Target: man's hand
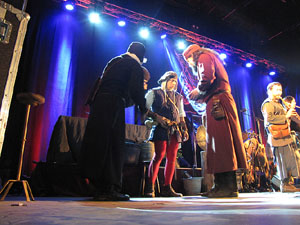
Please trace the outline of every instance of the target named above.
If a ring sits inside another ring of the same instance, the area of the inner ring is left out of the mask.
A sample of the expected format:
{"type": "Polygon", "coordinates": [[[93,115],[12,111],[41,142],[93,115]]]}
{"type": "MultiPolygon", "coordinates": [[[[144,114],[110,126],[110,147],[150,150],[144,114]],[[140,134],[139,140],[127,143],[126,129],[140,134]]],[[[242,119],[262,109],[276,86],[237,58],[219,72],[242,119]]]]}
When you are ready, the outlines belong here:
{"type": "Polygon", "coordinates": [[[153,119],[147,119],[144,123],[148,129],[152,129],[152,127],[158,125],[158,123],[157,122],[152,120],[153,119]]]}
{"type": "Polygon", "coordinates": [[[157,116],[155,120],[156,122],[162,126],[162,127],[167,129],[169,126],[169,120],[166,118],[162,116],[158,115],[157,116]]]}
{"type": "Polygon", "coordinates": [[[162,116],[160,116],[160,115],[149,110],[148,109],[147,116],[152,118],[152,119],[163,127],[166,128],[168,128],[169,124],[169,120],[166,118],[162,116]]]}
{"type": "Polygon", "coordinates": [[[182,118],[182,122],[181,120],[179,124],[178,123],[179,129],[180,131],[182,136],[183,142],[187,141],[189,138],[188,130],[186,124],[183,120],[182,118]]]}
{"type": "Polygon", "coordinates": [[[189,135],[187,131],[184,131],[183,134],[183,142],[187,141],[189,139],[189,135]]]}
{"type": "Polygon", "coordinates": [[[287,119],[291,118],[293,116],[297,116],[297,113],[295,109],[292,108],[288,110],[286,116],[287,119]]]}
{"type": "Polygon", "coordinates": [[[188,97],[190,100],[194,100],[195,101],[199,99],[200,97],[200,92],[198,88],[193,89],[189,94],[188,97]]]}

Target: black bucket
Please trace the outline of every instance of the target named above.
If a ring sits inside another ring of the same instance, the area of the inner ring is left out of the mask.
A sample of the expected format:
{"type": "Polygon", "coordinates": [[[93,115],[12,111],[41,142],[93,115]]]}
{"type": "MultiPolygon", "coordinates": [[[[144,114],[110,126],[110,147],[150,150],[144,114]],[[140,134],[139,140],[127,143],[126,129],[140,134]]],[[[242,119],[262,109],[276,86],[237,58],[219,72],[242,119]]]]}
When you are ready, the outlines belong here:
{"type": "Polygon", "coordinates": [[[125,142],[125,147],[124,152],[125,150],[124,159],[124,164],[138,164],[140,156],[140,148],[139,144],[129,142],[125,142]]]}
{"type": "Polygon", "coordinates": [[[153,157],[154,153],[154,143],[150,141],[148,142],[144,142],[140,144],[140,155],[139,160],[140,162],[151,161],[153,157]]]}

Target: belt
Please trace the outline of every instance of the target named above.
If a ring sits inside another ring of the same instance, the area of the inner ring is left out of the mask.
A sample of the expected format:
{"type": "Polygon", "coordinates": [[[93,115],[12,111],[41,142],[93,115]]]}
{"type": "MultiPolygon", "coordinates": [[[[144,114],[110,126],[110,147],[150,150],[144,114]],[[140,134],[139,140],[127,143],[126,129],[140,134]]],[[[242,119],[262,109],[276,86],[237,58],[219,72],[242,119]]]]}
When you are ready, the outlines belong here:
{"type": "Polygon", "coordinates": [[[216,92],[211,95],[207,98],[206,103],[214,96],[217,95],[227,92],[227,93],[231,93],[227,90],[220,90],[216,92]]]}

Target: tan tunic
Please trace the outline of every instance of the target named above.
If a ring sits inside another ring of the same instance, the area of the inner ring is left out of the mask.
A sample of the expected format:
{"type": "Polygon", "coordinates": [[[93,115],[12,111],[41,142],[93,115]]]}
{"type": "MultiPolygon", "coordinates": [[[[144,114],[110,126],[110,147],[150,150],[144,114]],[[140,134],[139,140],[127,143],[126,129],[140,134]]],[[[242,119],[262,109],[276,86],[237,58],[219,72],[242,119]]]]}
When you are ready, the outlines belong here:
{"type": "MultiPolygon", "coordinates": [[[[273,101],[269,100],[271,99],[267,99],[263,102],[262,107],[262,113],[264,117],[264,124],[266,129],[268,129],[268,126],[274,124],[284,124],[288,122],[286,118],[286,111],[281,103],[273,101]]],[[[291,136],[289,136],[282,138],[275,139],[268,131],[268,143],[273,147],[277,147],[284,146],[289,144],[293,141],[291,136]]]]}

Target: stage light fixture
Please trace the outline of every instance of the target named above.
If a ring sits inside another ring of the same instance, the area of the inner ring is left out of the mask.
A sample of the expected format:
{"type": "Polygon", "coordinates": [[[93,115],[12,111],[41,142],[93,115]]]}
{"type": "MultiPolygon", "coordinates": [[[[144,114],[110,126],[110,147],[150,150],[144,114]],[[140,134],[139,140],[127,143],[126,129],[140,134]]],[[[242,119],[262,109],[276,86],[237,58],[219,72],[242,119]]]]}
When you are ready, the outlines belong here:
{"type": "Polygon", "coordinates": [[[148,38],[150,34],[148,28],[143,27],[143,29],[142,27],[139,31],[139,34],[142,38],[147,39],[148,38]]]}
{"type": "Polygon", "coordinates": [[[74,10],[74,5],[71,3],[66,3],[65,6],[66,9],[70,11],[74,10]]]}
{"type": "Polygon", "coordinates": [[[276,72],[275,71],[271,71],[270,70],[269,75],[272,76],[276,75],[276,72]]]}
{"type": "Polygon", "coordinates": [[[164,39],[168,36],[165,34],[163,34],[160,36],[162,40],[163,39],[164,39]]]}
{"type": "Polygon", "coordinates": [[[124,20],[119,20],[118,23],[119,26],[122,27],[126,26],[126,21],[124,20]]]}
{"type": "Polygon", "coordinates": [[[99,24],[101,21],[99,13],[93,12],[92,11],[89,15],[89,21],[92,23],[99,24]]]}
{"type": "Polygon", "coordinates": [[[181,40],[179,40],[176,45],[179,50],[184,50],[186,48],[186,44],[185,41],[181,40]]]}
{"type": "Polygon", "coordinates": [[[249,63],[245,63],[247,64],[245,65],[247,68],[251,68],[252,67],[252,63],[251,62],[247,62],[249,63]]]}
{"type": "Polygon", "coordinates": [[[220,55],[219,53],[220,58],[223,60],[227,58],[227,55],[225,53],[221,53],[220,55]]]}

